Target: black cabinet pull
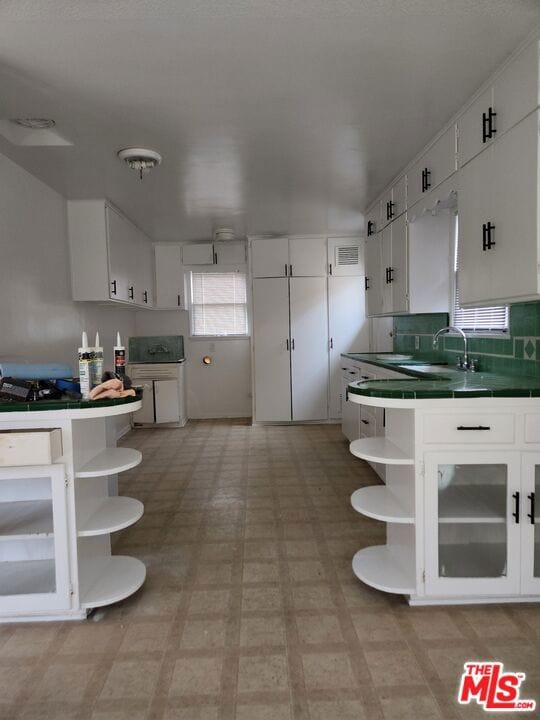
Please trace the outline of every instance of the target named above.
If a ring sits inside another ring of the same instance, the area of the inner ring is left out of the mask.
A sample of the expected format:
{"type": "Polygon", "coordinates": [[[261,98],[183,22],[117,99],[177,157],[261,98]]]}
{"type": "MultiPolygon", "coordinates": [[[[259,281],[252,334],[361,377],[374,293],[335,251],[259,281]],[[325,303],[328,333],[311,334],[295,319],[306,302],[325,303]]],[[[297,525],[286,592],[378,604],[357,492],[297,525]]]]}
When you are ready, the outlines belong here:
{"type": "Polygon", "coordinates": [[[354,371],[348,370],[347,372],[351,375],[356,375],[356,371],[354,371]]]}
{"type": "Polygon", "coordinates": [[[114,280],[110,282],[112,287],[111,289],[111,293],[112,295],[116,295],[117,293],[117,282],[118,281],[114,280]]]}
{"type": "Polygon", "coordinates": [[[286,348],[288,352],[289,350],[289,339],[286,339],[286,348]]]}
{"type": "Polygon", "coordinates": [[[295,351],[295,343],[294,339],[295,338],[291,339],[291,350],[295,351]]]}
{"type": "Polygon", "coordinates": [[[535,493],[533,492],[528,495],[528,498],[530,502],[530,512],[526,515],[530,518],[530,523],[534,525],[535,523],[535,493]]]}
{"type": "Polygon", "coordinates": [[[459,431],[487,431],[491,430],[491,426],[484,426],[480,425],[476,426],[467,426],[461,425],[457,427],[458,432],[459,431]]]}
{"type": "Polygon", "coordinates": [[[385,283],[388,284],[388,267],[386,267],[385,270],[385,283]]]}
{"type": "Polygon", "coordinates": [[[218,264],[218,259],[217,252],[214,252],[214,264],[218,264]]]}
{"type": "Polygon", "coordinates": [[[361,379],[364,380],[369,380],[370,378],[370,377],[365,375],[361,375],[361,379]]]}
{"type": "Polygon", "coordinates": [[[512,516],[514,517],[516,525],[517,524],[519,524],[520,520],[520,505],[519,503],[520,495],[519,491],[517,491],[511,495],[514,500],[514,511],[512,512],[512,516]]]}
{"type": "Polygon", "coordinates": [[[482,231],[483,235],[482,242],[482,248],[484,252],[488,249],[487,246],[487,225],[484,223],[482,226],[482,231]]]}
{"type": "Polygon", "coordinates": [[[346,402],[348,402],[349,396],[349,392],[347,387],[346,390],[345,396],[346,402]]]}
{"type": "Polygon", "coordinates": [[[134,299],[134,287],[132,286],[131,285],[128,289],[129,297],[130,299],[134,299]]]}
{"type": "Polygon", "coordinates": [[[496,244],[495,240],[492,239],[492,231],[494,235],[495,226],[490,222],[489,221],[486,225],[487,239],[487,248],[488,250],[495,246],[496,244]]]}
{"type": "Polygon", "coordinates": [[[370,289],[369,280],[369,279],[366,275],[365,278],[365,289],[366,291],[370,289]]]}
{"type": "Polygon", "coordinates": [[[293,275],[293,267],[291,263],[289,266],[289,276],[292,277],[293,275]]]}
{"type": "Polygon", "coordinates": [[[425,173],[425,191],[429,190],[431,187],[431,183],[430,179],[431,175],[431,171],[427,168],[426,167],[424,171],[425,173]]]}
{"type": "Polygon", "coordinates": [[[285,267],[285,276],[289,275],[288,274],[288,264],[286,263],[284,267],[285,267]]]}
{"type": "Polygon", "coordinates": [[[492,107],[489,107],[488,112],[488,130],[489,134],[488,136],[490,140],[497,131],[494,123],[494,119],[495,119],[498,113],[494,112],[492,107]]]}
{"type": "Polygon", "coordinates": [[[371,236],[374,232],[374,224],[372,221],[368,221],[367,226],[367,236],[371,236]]]}
{"type": "Polygon", "coordinates": [[[179,293],[177,296],[177,303],[180,308],[181,305],[181,296],[179,293]]]}
{"type": "Polygon", "coordinates": [[[390,201],[389,204],[389,215],[388,219],[392,219],[394,216],[394,211],[395,203],[392,201],[390,201]]]}
{"type": "Polygon", "coordinates": [[[145,290],[143,293],[143,295],[144,303],[148,304],[148,292],[145,290]]]}
{"type": "Polygon", "coordinates": [[[393,282],[394,280],[393,275],[394,269],[391,267],[389,267],[388,270],[388,282],[389,284],[393,282]]]}
{"type": "Polygon", "coordinates": [[[366,419],[361,419],[361,422],[364,424],[369,425],[369,421],[365,420],[366,419]]]}
{"type": "Polygon", "coordinates": [[[330,263],[329,266],[329,274],[332,275],[332,263],[330,263]]]}
{"type": "Polygon", "coordinates": [[[488,116],[484,111],[482,114],[482,143],[486,143],[490,136],[489,135],[489,120],[488,116]]]}
{"type": "Polygon", "coordinates": [[[330,348],[332,351],[333,347],[333,338],[330,338],[330,348]]]}

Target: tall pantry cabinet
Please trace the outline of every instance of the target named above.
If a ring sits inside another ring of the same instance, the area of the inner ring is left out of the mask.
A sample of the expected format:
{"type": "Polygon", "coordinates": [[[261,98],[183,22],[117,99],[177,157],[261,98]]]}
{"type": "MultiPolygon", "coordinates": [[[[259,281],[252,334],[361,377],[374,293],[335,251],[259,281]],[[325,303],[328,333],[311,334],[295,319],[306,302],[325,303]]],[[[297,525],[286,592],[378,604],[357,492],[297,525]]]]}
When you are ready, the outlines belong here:
{"type": "Polygon", "coordinates": [[[368,334],[362,299],[364,280],[360,275],[363,265],[362,247],[357,239],[313,237],[281,237],[277,238],[252,238],[251,243],[251,261],[253,284],[253,329],[252,334],[254,409],[254,421],[259,422],[318,421],[341,417],[339,369],[339,353],[354,350],[367,350],[368,334]],[[343,321],[345,316],[350,319],[345,329],[343,321]]]}

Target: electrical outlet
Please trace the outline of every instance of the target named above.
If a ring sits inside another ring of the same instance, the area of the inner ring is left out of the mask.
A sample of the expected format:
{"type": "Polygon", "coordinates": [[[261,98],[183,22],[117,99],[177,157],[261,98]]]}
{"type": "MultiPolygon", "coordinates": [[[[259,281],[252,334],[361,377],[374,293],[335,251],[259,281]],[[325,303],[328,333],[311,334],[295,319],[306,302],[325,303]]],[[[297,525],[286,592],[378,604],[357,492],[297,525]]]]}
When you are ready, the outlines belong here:
{"type": "Polygon", "coordinates": [[[418,335],[415,335],[415,350],[419,350],[420,346],[420,339],[418,335]]]}

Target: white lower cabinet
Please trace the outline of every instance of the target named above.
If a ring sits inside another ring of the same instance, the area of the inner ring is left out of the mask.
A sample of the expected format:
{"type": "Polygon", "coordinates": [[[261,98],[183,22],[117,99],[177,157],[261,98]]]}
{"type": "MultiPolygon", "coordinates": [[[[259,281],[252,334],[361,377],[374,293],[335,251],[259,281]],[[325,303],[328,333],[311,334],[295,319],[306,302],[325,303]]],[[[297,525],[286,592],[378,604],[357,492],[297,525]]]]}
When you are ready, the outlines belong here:
{"type": "Polygon", "coordinates": [[[522,453],[522,470],[521,503],[522,513],[520,518],[522,537],[521,563],[522,577],[522,592],[531,595],[540,595],[540,516],[540,509],[536,502],[540,502],[540,452],[535,453],[522,453]]]}

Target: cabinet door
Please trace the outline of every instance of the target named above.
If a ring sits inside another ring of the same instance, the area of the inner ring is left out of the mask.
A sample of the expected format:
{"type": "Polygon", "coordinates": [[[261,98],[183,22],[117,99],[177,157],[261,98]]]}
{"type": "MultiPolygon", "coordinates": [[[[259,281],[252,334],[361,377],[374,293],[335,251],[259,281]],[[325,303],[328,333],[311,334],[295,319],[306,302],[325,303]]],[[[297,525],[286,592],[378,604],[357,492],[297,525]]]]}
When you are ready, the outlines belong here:
{"type": "Polygon", "coordinates": [[[69,556],[72,549],[68,542],[65,478],[65,465],[55,465],[0,468],[0,614],[24,615],[71,609],[71,599],[69,588],[69,556]]]}
{"type": "Polygon", "coordinates": [[[540,594],[540,454],[524,453],[522,457],[522,486],[521,505],[522,513],[521,517],[522,539],[522,573],[521,590],[522,594],[540,594]]]}
{"type": "Polygon", "coordinates": [[[264,421],[291,421],[290,351],[289,324],[289,290],[287,278],[262,278],[253,280],[253,330],[252,337],[254,372],[254,390],[255,420],[259,422],[264,421]]]}
{"type": "Polygon", "coordinates": [[[219,265],[244,265],[246,262],[246,246],[244,242],[229,242],[225,241],[215,243],[214,248],[216,263],[219,265]]]}
{"type": "Polygon", "coordinates": [[[178,422],[180,417],[179,406],[178,380],[155,380],[154,386],[155,422],[159,423],[178,422]]]}
{"type": "Polygon", "coordinates": [[[494,109],[497,114],[495,122],[498,137],[515,125],[538,106],[540,89],[539,80],[539,43],[537,39],[516,57],[496,80],[494,84],[494,109]]]}
{"type": "Polygon", "coordinates": [[[130,273],[130,260],[133,256],[133,247],[132,226],[110,206],[105,207],[107,227],[110,294],[110,298],[115,300],[130,301],[129,288],[135,285],[130,273]]]}
{"type": "Polygon", "coordinates": [[[492,139],[488,137],[485,117],[488,113],[490,107],[493,108],[493,88],[490,87],[476,99],[458,120],[459,142],[458,150],[459,158],[459,166],[462,167],[491,143],[492,139]]]}
{"type": "Polygon", "coordinates": [[[365,233],[366,237],[370,237],[382,229],[381,206],[381,201],[377,201],[365,215],[365,233]]]}
{"type": "Polygon", "coordinates": [[[396,218],[405,212],[407,205],[407,193],[406,176],[404,175],[392,186],[392,218],[396,218]]]}
{"type": "Polygon", "coordinates": [[[391,312],[404,313],[408,311],[408,266],[407,243],[407,226],[406,215],[402,215],[391,224],[391,258],[389,278],[389,286],[391,289],[391,312]]]}
{"type": "Polygon", "coordinates": [[[288,275],[289,257],[289,242],[288,237],[278,237],[276,238],[263,238],[253,239],[251,243],[251,252],[252,272],[253,278],[274,277],[283,277],[288,275]]]}
{"type": "Polygon", "coordinates": [[[292,400],[292,419],[298,421],[321,420],[328,418],[328,386],[329,368],[327,298],[327,278],[300,278],[292,277],[290,281],[291,374],[292,400]]]}
{"type": "Polygon", "coordinates": [[[369,325],[365,315],[365,302],[364,281],[363,277],[337,277],[333,276],[328,278],[328,296],[330,363],[330,379],[329,412],[330,418],[340,418],[342,405],[341,390],[342,362],[341,353],[350,352],[369,352],[369,325]]]}
{"type": "Polygon", "coordinates": [[[454,451],[446,453],[426,453],[425,458],[425,512],[426,574],[425,589],[427,595],[456,596],[502,594],[518,594],[520,587],[520,525],[515,515],[520,486],[520,453],[454,451]]]}
{"type": "Polygon", "coordinates": [[[459,256],[459,285],[460,301],[462,305],[477,305],[489,298],[491,284],[489,268],[493,255],[483,250],[483,226],[492,216],[492,190],[490,182],[493,172],[493,148],[491,147],[463,167],[458,175],[458,234],[459,256]]]}
{"type": "Polygon", "coordinates": [[[361,405],[350,400],[347,395],[347,388],[348,384],[359,378],[352,368],[350,371],[344,370],[341,378],[342,388],[342,434],[351,442],[360,437],[360,413],[361,405]]]}
{"type": "Polygon", "coordinates": [[[326,277],[327,271],[327,243],[326,238],[315,237],[309,238],[303,238],[294,237],[289,239],[289,276],[326,277]]]}
{"type": "Polygon", "coordinates": [[[537,270],[538,254],[538,158],[539,112],[530,115],[502,136],[493,146],[493,164],[490,176],[484,177],[484,183],[490,181],[493,189],[493,202],[491,213],[483,222],[490,221],[495,227],[493,234],[495,245],[483,254],[488,256],[483,263],[489,267],[490,281],[489,295],[483,300],[516,299],[536,294],[538,290],[537,270]]]}
{"type": "Polygon", "coordinates": [[[193,265],[214,265],[214,247],[212,243],[190,243],[182,246],[182,260],[183,264],[188,266],[193,265]]]}
{"type": "Polygon", "coordinates": [[[154,398],[154,384],[152,380],[143,380],[138,382],[142,385],[143,392],[141,409],[133,414],[133,421],[136,425],[138,423],[145,424],[153,424],[155,421],[154,398]]]}
{"type": "Polygon", "coordinates": [[[381,240],[381,259],[380,276],[382,303],[381,308],[382,314],[387,314],[391,313],[393,309],[391,276],[389,271],[392,269],[392,225],[387,225],[380,234],[381,240]]]}
{"type": "Polygon", "coordinates": [[[364,252],[365,244],[364,240],[352,238],[345,238],[333,237],[328,239],[328,271],[330,276],[357,276],[364,275],[364,252]]]}
{"type": "Polygon", "coordinates": [[[156,299],[157,308],[186,309],[186,301],[184,287],[181,245],[156,245],[154,249],[155,255],[156,299]]]}
{"type": "Polygon", "coordinates": [[[409,208],[424,195],[439,185],[456,170],[456,128],[453,124],[415,164],[408,175],[408,202],[409,208]]]}
{"type": "Polygon", "coordinates": [[[382,233],[377,233],[367,238],[366,243],[365,265],[366,267],[365,284],[366,294],[366,307],[368,318],[382,314],[382,280],[385,272],[381,270],[381,241],[382,233]]]}
{"type": "Polygon", "coordinates": [[[139,230],[137,236],[137,254],[136,252],[137,263],[134,294],[136,304],[140,305],[145,308],[151,308],[154,304],[154,279],[153,256],[152,246],[148,238],[139,230]]]}

